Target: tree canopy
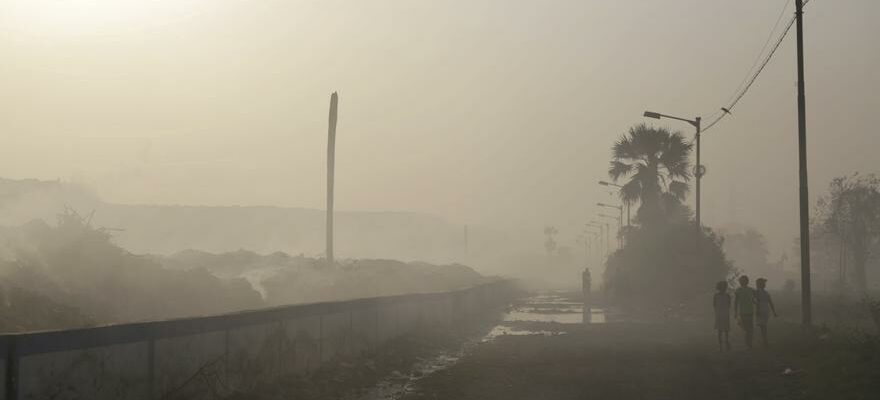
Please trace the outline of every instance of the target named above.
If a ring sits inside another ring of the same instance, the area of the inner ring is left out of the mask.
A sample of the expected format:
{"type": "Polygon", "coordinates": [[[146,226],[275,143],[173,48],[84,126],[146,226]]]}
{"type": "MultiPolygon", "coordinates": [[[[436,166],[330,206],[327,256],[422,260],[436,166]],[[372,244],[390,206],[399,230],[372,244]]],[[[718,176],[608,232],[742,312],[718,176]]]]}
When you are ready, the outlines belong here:
{"type": "MultiPolygon", "coordinates": [[[[848,276],[859,290],[867,290],[867,266],[869,259],[875,255],[873,251],[880,240],[880,179],[873,175],[861,175],[856,173],[852,175],[833,179],[829,186],[829,192],[827,196],[819,200],[818,206],[823,230],[836,237],[839,241],[842,251],[852,256],[852,272],[848,274],[842,270],[840,276],[843,281],[848,276]]],[[[840,268],[844,268],[842,262],[840,268]]]]}
{"type": "Polygon", "coordinates": [[[691,166],[689,158],[693,145],[685,141],[681,133],[640,124],[633,127],[616,142],[612,149],[612,158],[608,172],[610,177],[616,182],[627,179],[620,191],[621,200],[628,205],[640,203],[636,219],[642,223],[651,223],[663,219],[687,219],[689,212],[683,203],[690,189],[688,182],[691,176],[691,166]]]}

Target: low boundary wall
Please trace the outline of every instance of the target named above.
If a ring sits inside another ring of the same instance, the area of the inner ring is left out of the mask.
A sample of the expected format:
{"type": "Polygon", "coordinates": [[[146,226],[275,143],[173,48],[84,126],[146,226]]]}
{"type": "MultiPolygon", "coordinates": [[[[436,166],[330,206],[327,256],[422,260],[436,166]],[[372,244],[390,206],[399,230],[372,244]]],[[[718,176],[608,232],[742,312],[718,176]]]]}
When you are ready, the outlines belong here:
{"type": "Polygon", "coordinates": [[[0,335],[0,379],[5,390],[0,395],[0,400],[63,399],[136,399],[193,398],[210,391],[246,388],[257,382],[292,373],[308,373],[339,357],[354,357],[372,350],[398,336],[423,329],[447,326],[496,308],[511,299],[513,291],[511,282],[502,281],[451,292],[405,295],[344,301],[297,305],[203,317],[125,324],[81,329],[0,335]]]}

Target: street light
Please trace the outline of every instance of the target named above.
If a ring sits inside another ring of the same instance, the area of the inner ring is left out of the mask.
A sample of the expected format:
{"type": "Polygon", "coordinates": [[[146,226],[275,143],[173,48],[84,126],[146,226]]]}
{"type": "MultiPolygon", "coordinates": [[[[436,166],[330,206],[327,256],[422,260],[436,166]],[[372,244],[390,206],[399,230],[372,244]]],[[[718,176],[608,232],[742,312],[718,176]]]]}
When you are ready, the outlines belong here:
{"type": "Polygon", "coordinates": [[[607,222],[603,224],[601,221],[591,220],[590,219],[590,223],[586,225],[600,228],[600,235],[604,233],[605,241],[605,257],[607,257],[610,252],[609,235],[609,230],[607,222]]]}
{"type": "Polygon", "coordinates": [[[602,233],[602,229],[600,225],[586,224],[585,223],[584,232],[587,233],[591,234],[595,236],[597,235],[601,236],[603,232],[602,233]],[[595,228],[599,229],[598,233],[597,231],[589,230],[589,228],[595,228]]]}
{"type": "Polygon", "coordinates": [[[623,226],[622,222],[623,220],[623,207],[619,206],[611,205],[599,202],[601,203],[597,203],[598,206],[603,207],[610,208],[618,210],[620,215],[618,219],[618,248],[622,248],[622,244],[623,236],[622,232],[623,226]]]}
{"type": "Polygon", "coordinates": [[[600,218],[601,217],[614,220],[616,222],[620,223],[619,217],[615,216],[608,215],[608,214],[599,213],[597,214],[600,218]]]}
{"type": "Polygon", "coordinates": [[[698,236],[697,240],[698,247],[700,243],[701,219],[701,195],[700,188],[701,178],[705,172],[705,168],[701,165],[700,152],[701,122],[701,117],[697,117],[693,120],[677,117],[667,115],[649,111],[644,111],[644,117],[657,119],[666,118],[687,122],[696,128],[695,140],[696,142],[696,166],[694,172],[696,179],[696,228],[698,236]]]}
{"type": "Polygon", "coordinates": [[[623,229],[622,228],[623,214],[623,208],[622,206],[612,205],[603,203],[599,202],[601,203],[597,203],[598,206],[603,207],[615,209],[619,211],[620,212],[620,216],[618,220],[619,228],[623,229]]]}
{"type": "MultiPolygon", "coordinates": [[[[605,214],[599,213],[598,212],[598,216],[616,221],[620,230],[621,226],[620,224],[621,222],[617,217],[605,214]]],[[[610,226],[606,221],[606,238],[608,235],[609,230],[610,232],[610,226]]],[[[619,235],[618,236],[618,241],[617,239],[618,248],[620,248],[620,244],[619,235]]]]}
{"type": "Polygon", "coordinates": [[[601,239],[601,233],[588,229],[589,228],[595,228],[593,225],[586,224],[583,232],[580,237],[584,239],[585,248],[586,252],[586,261],[588,264],[591,263],[592,249],[595,242],[597,238],[601,239]]]}
{"type": "MultiPolygon", "coordinates": [[[[617,188],[622,191],[623,186],[612,183],[605,181],[599,181],[598,184],[604,186],[608,186],[617,188]]],[[[630,202],[626,201],[625,201],[627,212],[627,226],[629,227],[631,223],[630,208],[630,202]]]]}
{"type": "MultiPolygon", "coordinates": [[[[588,224],[586,224],[584,228],[584,234],[589,234],[588,240],[590,238],[591,249],[596,248],[597,250],[601,249],[602,232],[600,227],[598,232],[588,228],[596,228],[598,227],[588,224]]],[[[598,257],[599,256],[598,251],[594,254],[598,257]]]]}
{"type": "Polygon", "coordinates": [[[583,241],[585,253],[584,252],[585,258],[585,264],[589,265],[590,261],[590,237],[587,236],[586,233],[592,233],[585,230],[584,233],[580,234],[578,237],[578,242],[583,241]]]}

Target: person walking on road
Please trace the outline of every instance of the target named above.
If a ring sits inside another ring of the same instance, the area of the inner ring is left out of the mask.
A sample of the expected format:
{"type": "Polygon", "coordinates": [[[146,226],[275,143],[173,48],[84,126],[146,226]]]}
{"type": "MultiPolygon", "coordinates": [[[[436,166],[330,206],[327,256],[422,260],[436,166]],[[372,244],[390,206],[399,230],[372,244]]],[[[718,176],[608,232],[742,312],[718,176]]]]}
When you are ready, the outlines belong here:
{"type": "Polygon", "coordinates": [[[755,294],[757,309],[757,324],[760,329],[764,347],[768,346],[767,332],[770,313],[772,313],[775,318],[777,314],[770,295],[766,290],[766,285],[767,279],[763,278],[756,279],[756,285],[757,289],[755,294]]]}
{"type": "Polygon", "coordinates": [[[589,301],[589,297],[591,292],[591,274],[589,268],[585,268],[582,274],[582,292],[585,303],[589,301]]]}
{"type": "Polygon", "coordinates": [[[719,350],[724,351],[726,345],[726,350],[730,350],[731,346],[729,341],[730,319],[731,298],[727,292],[728,286],[727,281],[719,281],[716,285],[716,292],[713,298],[713,304],[715,316],[715,326],[718,336],[719,350]]]}
{"type": "Polygon", "coordinates": [[[755,311],[755,301],[756,297],[754,289],[748,286],[749,282],[748,276],[743,275],[739,277],[740,287],[735,291],[734,308],[734,312],[737,318],[739,325],[743,330],[745,334],[745,343],[747,348],[751,349],[753,345],[754,315],[755,311]]]}

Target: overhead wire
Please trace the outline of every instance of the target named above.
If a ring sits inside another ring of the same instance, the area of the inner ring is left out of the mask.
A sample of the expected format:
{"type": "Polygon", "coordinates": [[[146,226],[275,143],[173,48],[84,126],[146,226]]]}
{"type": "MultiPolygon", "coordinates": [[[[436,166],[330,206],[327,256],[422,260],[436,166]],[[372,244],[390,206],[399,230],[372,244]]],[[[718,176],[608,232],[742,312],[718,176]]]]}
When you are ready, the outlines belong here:
{"type": "Polygon", "coordinates": [[[748,82],[749,78],[753,73],[755,69],[759,64],[767,49],[775,36],[779,27],[792,0],[786,0],[781,10],[773,27],[769,33],[761,49],[756,56],[746,75],[737,87],[736,91],[727,99],[726,103],[730,103],[736,95],[740,92],[744,85],[748,82]]]}
{"type": "MultiPolygon", "coordinates": [[[[731,113],[734,108],[745,95],[756,81],[758,77],[769,63],[796,21],[796,16],[791,17],[786,26],[760,64],[757,63],[770,41],[777,29],[790,1],[788,1],[783,8],[779,18],[761,52],[744,80],[745,86],[741,83],[738,89],[732,96],[724,108],[725,110],[717,111],[708,118],[711,122],[701,129],[703,134],[731,113]],[[759,66],[755,70],[755,65],[759,66]]],[[[811,0],[805,0],[802,6],[806,6],[811,0]]]]}
{"type": "Polygon", "coordinates": [[[725,117],[731,113],[736,105],[746,94],[755,82],[761,73],[769,63],[773,56],[780,46],[783,40],[787,35],[796,19],[792,18],[783,32],[778,39],[776,43],[766,57],[759,67],[751,76],[746,84],[725,108],[727,111],[723,112],[703,128],[702,132],[706,132],[725,117]]]}

